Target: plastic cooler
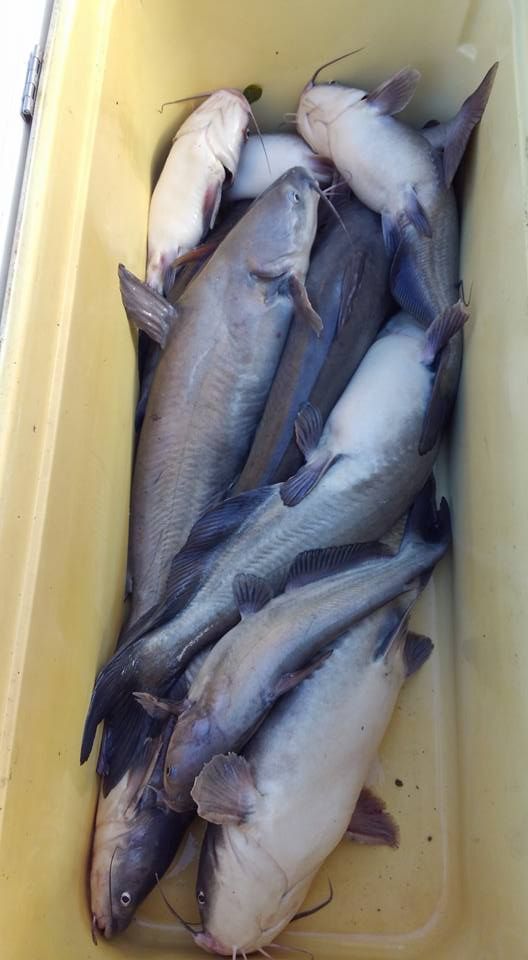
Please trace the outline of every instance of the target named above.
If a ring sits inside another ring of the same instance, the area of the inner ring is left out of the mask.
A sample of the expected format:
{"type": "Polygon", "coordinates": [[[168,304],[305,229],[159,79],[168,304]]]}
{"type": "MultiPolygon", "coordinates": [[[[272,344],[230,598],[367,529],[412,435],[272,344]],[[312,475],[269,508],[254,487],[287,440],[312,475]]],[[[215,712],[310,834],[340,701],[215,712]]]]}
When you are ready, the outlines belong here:
{"type": "MultiPolygon", "coordinates": [[[[454,514],[454,549],[437,571],[418,612],[418,626],[432,635],[436,649],[428,665],[404,690],[383,746],[381,794],[401,826],[399,851],[342,844],[321,870],[308,903],[324,899],[330,877],[335,899],[325,910],[289,928],[280,942],[312,951],[316,960],[414,958],[433,960],[518,960],[528,956],[527,682],[528,442],[528,323],[526,166],[527,6],[524,0],[392,0],[267,1],[263,3],[168,0],[58,0],[47,51],[0,351],[0,491],[2,651],[0,670],[0,919],[2,960],[85,960],[107,956],[158,959],[200,954],[154,891],[125,936],[93,946],[85,886],[96,793],[95,754],[82,769],[78,762],[81,731],[95,673],[113,649],[122,611],[136,386],[135,339],[120,304],[116,270],[119,260],[138,273],[144,269],[149,194],[172,135],[190,108],[189,103],[160,110],[161,102],[224,86],[262,85],[264,94],[255,111],[264,129],[275,129],[285,112],[295,110],[299,90],[320,63],[357,46],[366,49],[327,74],[369,88],[408,62],[422,70],[422,81],[407,116],[414,122],[448,118],[497,58],[501,65],[485,117],[468,153],[462,185],[462,277],[471,297],[463,376],[454,423],[440,471],[454,514]]],[[[198,833],[193,830],[163,888],[184,917],[198,919],[192,892],[198,833]]]]}

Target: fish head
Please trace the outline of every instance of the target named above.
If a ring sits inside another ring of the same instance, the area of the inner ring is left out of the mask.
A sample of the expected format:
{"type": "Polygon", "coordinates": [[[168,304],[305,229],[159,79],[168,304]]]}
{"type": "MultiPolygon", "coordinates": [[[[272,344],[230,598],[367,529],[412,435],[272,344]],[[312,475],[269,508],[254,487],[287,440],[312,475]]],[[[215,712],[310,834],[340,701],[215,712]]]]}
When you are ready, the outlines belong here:
{"type": "Polygon", "coordinates": [[[256,839],[251,830],[247,831],[243,827],[208,825],[201,851],[196,887],[196,895],[203,930],[194,934],[195,942],[208,951],[231,957],[235,948],[241,953],[248,953],[270,943],[274,936],[291,917],[291,912],[286,916],[282,908],[284,895],[287,891],[287,877],[277,862],[256,839]]]}
{"type": "Polygon", "coordinates": [[[223,741],[214,720],[208,713],[197,708],[190,707],[179,718],[168,746],[166,757],[164,775],[164,790],[168,806],[174,811],[183,812],[195,808],[190,793],[195,779],[204,765],[214,755],[223,751],[223,741]]]}
{"type": "MultiPolygon", "coordinates": [[[[266,278],[281,277],[290,273],[305,275],[308,267],[309,257],[317,226],[317,211],[320,189],[316,181],[304,167],[298,166],[290,169],[280,176],[252,205],[244,217],[244,241],[245,259],[248,269],[253,276],[266,278]]],[[[238,232],[237,239],[243,239],[238,232]]]]}
{"type": "MultiPolygon", "coordinates": [[[[107,842],[94,851],[91,875],[91,904],[94,930],[99,930],[107,939],[127,929],[138,907],[156,885],[156,876],[162,875],[169,865],[175,846],[174,837],[179,825],[174,823],[174,815],[168,814],[157,806],[154,794],[144,809],[140,809],[128,823],[122,823],[119,835],[107,838],[107,842]]],[[[187,820],[181,827],[181,834],[187,824],[187,820]]],[[[144,796],[149,797],[150,790],[144,796]]]]}
{"type": "Polygon", "coordinates": [[[364,90],[349,87],[332,82],[316,84],[310,81],[302,91],[297,110],[297,127],[300,134],[317,154],[331,158],[330,127],[344,113],[350,111],[352,117],[354,108],[361,108],[367,95],[364,90]]]}
{"type": "Polygon", "coordinates": [[[190,134],[195,134],[201,131],[209,148],[214,156],[224,167],[231,179],[235,176],[243,143],[247,139],[251,114],[251,107],[243,94],[235,89],[220,89],[211,94],[200,106],[196,108],[179,129],[175,139],[190,134]]]}

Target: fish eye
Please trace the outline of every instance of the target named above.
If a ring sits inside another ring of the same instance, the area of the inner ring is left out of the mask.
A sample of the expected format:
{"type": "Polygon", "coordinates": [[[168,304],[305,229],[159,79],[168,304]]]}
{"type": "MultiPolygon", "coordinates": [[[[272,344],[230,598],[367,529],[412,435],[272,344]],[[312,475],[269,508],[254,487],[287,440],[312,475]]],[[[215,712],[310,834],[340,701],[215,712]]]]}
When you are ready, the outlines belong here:
{"type": "Polygon", "coordinates": [[[336,80],[335,79],[328,82],[330,83],[327,85],[334,85],[336,84],[336,80]]]}
{"type": "Polygon", "coordinates": [[[123,906],[128,907],[131,903],[131,899],[132,899],[128,891],[123,891],[120,897],[120,901],[123,906]]]}
{"type": "Polygon", "coordinates": [[[206,896],[203,890],[199,890],[197,894],[197,900],[199,905],[204,905],[206,901],[206,896]]]}
{"type": "Polygon", "coordinates": [[[290,195],[290,199],[291,199],[293,203],[299,203],[301,199],[300,194],[296,191],[291,191],[290,195]]]}

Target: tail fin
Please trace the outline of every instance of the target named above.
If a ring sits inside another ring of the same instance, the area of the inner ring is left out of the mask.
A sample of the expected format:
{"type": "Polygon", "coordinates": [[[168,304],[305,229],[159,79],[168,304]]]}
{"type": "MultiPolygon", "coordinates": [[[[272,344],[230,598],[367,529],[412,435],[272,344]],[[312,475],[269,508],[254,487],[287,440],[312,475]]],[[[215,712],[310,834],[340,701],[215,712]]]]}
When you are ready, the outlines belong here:
{"type": "Polygon", "coordinates": [[[417,544],[439,545],[442,554],[447,548],[451,539],[450,511],[446,500],[443,497],[438,508],[436,506],[436,487],[433,474],[432,474],[416,498],[409,512],[401,548],[417,544]]]}
{"type": "Polygon", "coordinates": [[[167,341],[168,337],[178,313],[175,307],[145,283],[141,281],[121,263],[118,271],[122,301],[129,320],[163,348],[167,341]]]}
{"type": "Polygon", "coordinates": [[[447,126],[447,134],[443,152],[443,160],[444,178],[446,187],[450,187],[456,172],[461,161],[474,128],[481,120],[491,92],[498,66],[496,61],[488,71],[478,87],[464,102],[457,114],[447,126]]]}
{"type": "MultiPolygon", "coordinates": [[[[125,645],[116,652],[110,660],[100,671],[95,682],[85,724],[82,741],[80,759],[81,765],[88,760],[93,746],[97,728],[100,722],[115,714],[127,693],[137,688],[140,682],[135,673],[129,645],[125,645]]],[[[112,743],[115,743],[115,728],[112,724],[112,743]]]]}

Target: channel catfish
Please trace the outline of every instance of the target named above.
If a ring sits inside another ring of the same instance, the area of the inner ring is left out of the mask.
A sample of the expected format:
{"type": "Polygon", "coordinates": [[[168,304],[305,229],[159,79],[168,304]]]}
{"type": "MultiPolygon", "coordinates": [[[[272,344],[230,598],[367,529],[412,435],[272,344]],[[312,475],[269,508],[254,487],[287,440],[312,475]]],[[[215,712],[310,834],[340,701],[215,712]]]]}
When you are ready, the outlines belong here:
{"type": "Polygon", "coordinates": [[[318,199],[315,181],[301,168],[294,168],[252,204],[174,306],[120,266],[121,295],[130,320],[156,339],[163,349],[151,388],[138,445],[132,485],[129,548],[129,576],[132,586],[130,625],[158,603],[164,592],[170,563],[176,552],[183,546],[193,524],[215,498],[223,494],[243,466],[287,336],[294,305],[317,327],[321,324],[307,298],[304,283],[311,246],[315,235],[318,199]]]}
{"type": "Polygon", "coordinates": [[[216,640],[237,623],[239,615],[231,589],[232,578],[240,571],[269,579],[274,590],[280,589],[286,570],[300,550],[381,538],[406,511],[430,474],[439,445],[423,456],[417,452],[424,412],[429,401],[434,375],[430,360],[445,341],[446,330],[434,323],[427,334],[414,318],[402,315],[392,319],[368,352],[322,430],[320,415],[310,406],[299,415],[296,432],[307,459],[306,465],[285,483],[269,486],[228,499],[207,513],[196,524],[183,551],[174,558],[167,586],[167,597],[159,613],[159,624],[144,636],[141,631],[103,667],[96,680],[84,732],[81,761],[89,756],[98,723],[110,717],[118,733],[117,746],[109,748],[106,767],[107,790],[120,780],[148,733],[148,719],[131,695],[140,690],[164,698],[173,679],[199,649],[216,640]]]}
{"type": "Polygon", "coordinates": [[[193,815],[178,814],[158,804],[158,793],[162,791],[166,749],[174,724],[174,718],[169,718],[164,725],[164,733],[152,739],[140,762],[129,769],[116,788],[106,797],[102,791],[99,799],[95,828],[90,876],[90,895],[93,932],[101,931],[107,939],[127,928],[137,908],[155,886],[157,875],[161,876],[168,869],[193,815]]]}
{"type": "Polygon", "coordinates": [[[172,146],[152,195],[149,213],[147,283],[160,294],[169,292],[174,278],[173,262],[182,254],[196,246],[200,240],[214,225],[227,172],[232,179],[236,174],[241,148],[247,134],[251,108],[243,93],[234,89],[221,89],[212,94],[192,112],[177,131],[172,146]]]}
{"type": "MultiPolygon", "coordinates": [[[[498,64],[493,64],[477,89],[465,102],[456,116],[449,123],[417,131],[394,117],[410,102],[420,78],[418,71],[406,67],[370,92],[337,84],[315,84],[315,75],[302,91],[297,114],[298,129],[313,149],[331,158],[354,191],[367,206],[381,214],[383,231],[387,249],[394,258],[391,273],[391,290],[402,307],[427,323],[452,306],[458,295],[458,218],[452,182],[474,127],[479,123],[491,91],[498,64]]],[[[462,337],[459,333],[439,358],[435,384],[420,441],[420,452],[425,452],[435,443],[453,404],[461,368],[462,337]]]]}
{"type": "Polygon", "coordinates": [[[390,263],[383,244],[380,219],[355,198],[348,196],[339,201],[337,208],[345,228],[333,218],[319,229],[306,281],[307,294],[323,323],[323,330],[319,338],[300,317],[294,317],[287,340],[247,462],[233,492],[239,492],[286,479],[293,474],[303,461],[300,452],[293,439],[295,419],[303,403],[309,400],[317,406],[325,421],[388,314],[391,300],[388,290],[390,263]]]}
{"type": "Polygon", "coordinates": [[[331,644],[331,653],[316,672],[280,700],[241,756],[217,756],[202,769],[191,792],[200,815],[211,822],[202,847],[196,890],[203,930],[193,934],[196,942],[210,951],[231,957],[237,950],[242,955],[269,945],[299,910],[318,869],[344,836],[366,843],[398,846],[398,827],[379,801],[365,785],[404,680],[420,668],[432,651],[431,640],[407,631],[407,616],[419,590],[419,585],[354,625],[331,644]]]}
{"type": "Polygon", "coordinates": [[[135,694],[139,701],[152,716],[173,709],[179,716],[167,749],[164,785],[168,804],[180,813],[193,808],[190,790],[203,765],[217,755],[242,748],[275,701],[313,671],[321,659],[321,650],[353,623],[394,598],[414,579],[428,574],[447,549],[450,537],[449,512],[445,500],[437,513],[434,502],[434,484],[426,484],[411,510],[402,542],[396,555],[381,544],[356,545],[307,551],[296,558],[288,574],[284,593],[274,598],[268,581],[253,575],[240,574],[234,579],[233,592],[243,619],[215,645],[191,685],[183,705],[166,700],[158,701],[148,694],[135,694]]]}
{"type": "Polygon", "coordinates": [[[249,137],[242,147],[237,171],[232,184],[225,191],[226,202],[244,199],[252,199],[260,195],[275,179],[295,166],[304,166],[320,184],[325,185],[331,182],[334,171],[333,165],[328,161],[316,155],[300,136],[290,133],[272,133],[259,136],[254,135],[249,137]]]}
{"type": "MultiPolygon", "coordinates": [[[[244,200],[229,205],[223,212],[220,220],[207,237],[207,242],[193,251],[193,257],[179,268],[167,297],[172,305],[176,305],[186,288],[207,262],[217,246],[248,209],[249,203],[244,200]]],[[[138,435],[142,426],[149,394],[156,368],[162,353],[161,346],[140,330],[138,342],[138,368],[140,385],[135,417],[135,428],[138,435]]],[[[185,258],[180,258],[180,262],[185,258]]]]}
{"type": "MultiPolygon", "coordinates": [[[[176,814],[158,800],[162,790],[166,751],[175,723],[174,717],[166,717],[151,732],[151,738],[137,762],[108,796],[101,787],[97,810],[90,865],[90,900],[93,936],[99,930],[107,939],[126,929],[136,910],[168,868],[193,816],[176,814]]],[[[204,651],[191,661],[185,673],[174,685],[171,693],[173,697],[184,697],[208,653],[204,651]]]]}

